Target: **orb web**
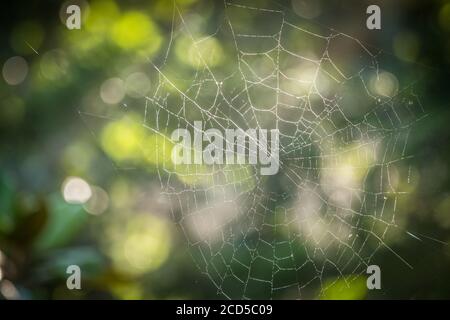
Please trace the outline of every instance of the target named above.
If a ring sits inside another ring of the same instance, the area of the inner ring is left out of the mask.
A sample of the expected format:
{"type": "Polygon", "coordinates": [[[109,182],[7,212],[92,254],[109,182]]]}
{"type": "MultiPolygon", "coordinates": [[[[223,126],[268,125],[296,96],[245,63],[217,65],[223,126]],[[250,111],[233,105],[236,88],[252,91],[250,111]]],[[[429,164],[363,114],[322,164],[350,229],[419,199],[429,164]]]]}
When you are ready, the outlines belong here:
{"type": "Polygon", "coordinates": [[[378,63],[383,52],[366,46],[356,38],[327,28],[305,26],[290,21],[284,10],[225,2],[224,14],[214,31],[204,34],[193,15],[185,15],[179,7],[174,7],[172,26],[167,49],[160,59],[148,61],[153,87],[146,97],[140,124],[149,132],[165,141],[144,152],[152,154],[162,192],[170,204],[171,217],[185,236],[189,250],[198,269],[211,281],[220,296],[232,299],[279,298],[308,298],[325,291],[335,281],[342,280],[349,284],[365,272],[379,250],[389,250],[408,268],[410,264],[389,246],[389,235],[399,231],[396,219],[397,205],[410,178],[408,138],[416,123],[426,114],[412,84],[403,83],[378,63]],[[272,176],[261,176],[258,165],[204,165],[198,164],[175,166],[167,160],[171,132],[180,127],[193,132],[194,121],[202,121],[204,129],[278,129],[280,133],[279,173],[272,176]]]}

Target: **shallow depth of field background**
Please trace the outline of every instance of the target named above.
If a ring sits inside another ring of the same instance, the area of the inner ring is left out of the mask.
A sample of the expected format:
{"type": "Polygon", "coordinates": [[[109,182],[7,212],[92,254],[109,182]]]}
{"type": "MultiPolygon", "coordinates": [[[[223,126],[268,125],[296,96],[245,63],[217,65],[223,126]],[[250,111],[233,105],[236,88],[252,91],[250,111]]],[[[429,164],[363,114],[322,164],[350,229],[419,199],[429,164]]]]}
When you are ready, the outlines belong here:
{"type": "MultiPolygon", "coordinates": [[[[131,170],[115,168],[117,163],[132,156],[136,149],[133,143],[142,130],[121,122],[103,126],[94,138],[90,129],[98,124],[80,116],[79,110],[97,114],[108,108],[120,108],[130,116],[145,103],[143,96],[155,83],[147,76],[151,70],[149,60],[161,61],[170,40],[173,11],[173,1],[123,1],[93,0],[73,2],[81,4],[84,19],[81,31],[68,31],[64,24],[63,4],[56,1],[18,1],[2,4],[2,27],[0,32],[2,77],[0,84],[0,297],[7,299],[69,299],[73,298],[140,299],[205,299],[222,298],[213,284],[196,268],[183,235],[167,214],[166,204],[160,194],[159,177],[152,161],[138,161],[131,170]],[[69,291],[66,287],[66,267],[73,263],[82,268],[82,290],[69,291]]],[[[450,241],[449,127],[450,1],[438,0],[379,1],[382,8],[382,31],[368,31],[365,26],[365,8],[376,1],[281,0],[256,2],[259,7],[276,6],[289,12],[294,24],[327,26],[351,35],[372,47],[381,49],[390,71],[399,78],[414,81],[427,115],[414,126],[410,151],[415,157],[409,161],[413,180],[397,214],[406,228],[424,236],[422,242],[401,234],[390,246],[414,267],[410,269],[388,250],[379,250],[372,263],[382,266],[382,290],[370,291],[359,285],[347,287],[339,278],[327,294],[319,296],[318,291],[310,290],[304,298],[354,299],[373,298],[450,298],[450,247],[444,243],[450,241]]],[[[221,1],[175,0],[185,17],[198,24],[198,36],[214,33],[225,7],[221,1]]],[[[188,45],[174,43],[171,59],[181,65],[180,70],[189,70],[188,45]]],[[[210,44],[218,54],[216,63],[230,63],[219,35],[210,44]]]]}

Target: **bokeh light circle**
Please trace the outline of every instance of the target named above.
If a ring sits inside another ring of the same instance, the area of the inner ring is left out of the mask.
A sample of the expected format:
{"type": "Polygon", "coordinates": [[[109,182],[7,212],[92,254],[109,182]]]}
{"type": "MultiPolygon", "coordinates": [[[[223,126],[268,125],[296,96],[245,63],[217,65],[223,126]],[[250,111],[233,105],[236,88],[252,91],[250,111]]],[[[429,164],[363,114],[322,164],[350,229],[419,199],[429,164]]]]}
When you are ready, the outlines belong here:
{"type": "Polygon", "coordinates": [[[26,60],[22,57],[18,56],[15,56],[10,58],[4,63],[2,71],[3,77],[6,82],[10,85],[18,85],[24,81],[28,73],[28,64],[26,60]]]}

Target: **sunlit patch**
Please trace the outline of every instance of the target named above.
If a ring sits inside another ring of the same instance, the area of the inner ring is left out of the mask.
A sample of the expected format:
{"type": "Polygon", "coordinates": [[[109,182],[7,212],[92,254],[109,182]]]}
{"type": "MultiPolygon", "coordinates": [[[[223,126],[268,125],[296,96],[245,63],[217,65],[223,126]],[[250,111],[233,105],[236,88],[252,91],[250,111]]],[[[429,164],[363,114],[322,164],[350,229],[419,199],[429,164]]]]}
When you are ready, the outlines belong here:
{"type": "Polygon", "coordinates": [[[298,96],[305,95],[314,87],[316,76],[318,72],[318,66],[312,63],[306,62],[308,63],[302,63],[285,71],[283,74],[286,77],[282,78],[283,82],[283,87],[290,93],[298,96]]]}
{"type": "Polygon", "coordinates": [[[139,98],[143,97],[149,92],[150,88],[151,85],[150,80],[146,74],[141,72],[136,72],[131,74],[126,78],[125,82],[126,94],[134,98],[139,98]]]}
{"type": "MultiPolygon", "coordinates": [[[[350,241],[351,231],[350,227],[339,220],[334,218],[335,213],[332,208],[324,204],[324,195],[313,189],[306,189],[300,191],[294,206],[294,212],[296,224],[294,225],[301,233],[301,238],[306,241],[305,245],[314,250],[320,248],[325,250],[331,248],[335,249],[340,246],[350,241]]],[[[348,202],[348,195],[335,190],[331,197],[345,197],[348,202]]],[[[317,255],[317,259],[326,258],[321,255],[317,255]]],[[[342,199],[334,199],[339,201],[342,199]]]]}
{"type": "Polygon", "coordinates": [[[125,118],[120,120],[109,123],[102,131],[101,136],[101,144],[104,149],[113,159],[118,161],[133,160],[140,160],[142,157],[142,142],[146,134],[145,128],[130,117],[130,119],[125,118]]]}
{"type": "Polygon", "coordinates": [[[62,187],[62,191],[64,199],[67,203],[76,204],[83,204],[87,202],[91,198],[92,194],[92,190],[88,183],[84,180],[78,177],[67,177],[63,183],[62,187]]]}
{"type": "Polygon", "coordinates": [[[119,9],[115,1],[111,0],[98,0],[90,2],[89,16],[87,16],[85,25],[87,30],[92,33],[103,33],[108,31],[113,23],[117,20],[120,14],[119,9]]]}
{"type": "Polygon", "coordinates": [[[161,134],[150,134],[143,142],[143,151],[145,159],[148,163],[155,165],[159,165],[160,167],[171,168],[172,166],[171,155],[173,146],[173,142],[168,138],[161,134]]]}
{"type": "Polygon", "coordinates": [[[138,282],[114,282],[109,285],[111,291],[117,298],[125,300],[136,300],[143,299],[144,295],[144,289],[142,288],[142,284],[138,282]]]}
{"type": "Polygon", "coordinates": [[[174,170],[177,175],[178,179],[184,183],[190,185],[196,185],[200,186],[213,185],[214,181],[210,166],[205,165],[195,164],[181,164],[175,166],[174,170]]]}
{"type": "MultiPolygon", "coordinates": [[[[156,0],[151,2],[152,6],[151,11],[155,17],[158,17],[158,19],[163,19],[169,22],[172,17],[173,13],[173,5],[172,3],[167,1],[168,0],[156,0]]],[[[179,7],[187,7],[199,1],[197,0],[177,0],[176,5],[179,7]]],[[[209,3],[202,3],[202,5],[206,5],[209,3]]],[[[205,7],[206,6],[202,7],[205,12],[207,9],[205,11],[205,7]]],[[[213,7],[212,5],[211,8],[213,7]]]]}
{"type": "Polygon", "coordinates": [[[129,160],[136,163],[147,163],[153,165],[158,165],[167,168],[172,168],[171,154],[173,146],[173,142],[162,134],[151,133],[145,128],[133,117],[129,117],[110,123],[103,129],[101,137],[102,145],[105,150],[114,160],[121,161],[125,161],[129,160]]]}
{"type": "MultiPolygon", "coordinates": [[[[186,217],[186,225],[195,239],[209,242],[210,243],[214,243],[221,240],[223,236],[223,232],[239,215],[239,209],[236,203],[232,201],[215,200],[217,201],[205,205],[186,217]]],[[[224,194],[223,194],[219,188],[211,189],[211,195],[215,192],[222,196],[216,198],[219,199],[228,197],[224,194]]]]}
{"type": "Polygon", "coordinates": [[[93,34],[85,32],[76,32],[66,31],[65,35],[64,40],[71,47],[73,56],[78,59],[78,63],[82,66],[86,68],[100,67],[105,61],[104,59],[108,57],[106,49],[101,45],[104,45],[104,39],[101,35],[97,34],[93,34]]]}
{"type": "Polygon", "coordinates": [[[396,95],[398,91],[399,85],[397,78],[391,73],[386,71],[382,71],[377,74],[373,75],[370,80],[370,87],[372,91],[376,94],[381,96],[390,98],[396,95]]]}
{"type": "Polygon", "coordinates": [[[156,52],[160,47],[162,40],[156,25],[154,23],[147,15],[136,11],[131,11],[121,16],[112,26],[110,36],[115,44],[124,49],[137,49],[141,53],[148,56],[156,52]]]}
{"type": "Polygon", "coordinates": [[[6,82],[11,85],[18,85],[24,81],[28,73],[28,64],[25,59],[19,56],[15,56],[10,58],[4,63],[2,71],[3,77],[6,82]]]}
{"type": "Polygon", "coordinates": [[[216,66],[220,64],[224,61],[224,53],[221,45],[218,40],[212,37],[208,37],[196,42],[194,42],[187,37],[183,37],[176,41],[175,51],[177,56],[179,60],[188,65],[196,68],[202,66],[207,66],[212,67],[216,66]]]}
{"type": "Polygon", "coordinates": [[[0,282],[0,291],[1,293],[6,299],[11,300],[15,300],[20,298],[20,294],[18,290],[14,284],[10,281],[5,279],[0,282]]]}
{"type": "Polygon", "coordinates": [[[95,186],[91,186],[92,195],[89,199],[84,205],[84,209],[89,213],[93,215],[99,215],[106,211],[108,209],[109,205],[109,197],[106,191],[99,187],[95,186]]]}
{"type": "Polygon", "coordinates": [[[119,78],[112,78],[105,80],[102,84],[100,88],[100,96],[103,101],[108,104],[116,104],[122,101],[125,95],[125,84],[123,80],[119,78]]]}
{"type": "Polygon", "coordinates": [[[378,156],[378,145],[376,141],[362,141],[359,143],[355,143],[345,148],[340,152],[334,156],[326,157],[322,170],[322,184],[324,187],[325,192],[330,193],[330,194],[339,189],[348,190],[351,192],[351,189],[360,189],[363,179],[368,173],[371,168],[374,164],[378,156]]]}
{"type": "Polygon", "coordinates": [[[107,236],[110,241],[107,249],[107,253],[111,258],[115,267],[123,273],[133,275],[140,275],[158,269],[168,258],[171,246],[171,242],[170,230],[165,221],[150,214],[138,214],[129,216],[126,223],[119,225],[112,226],[107,232],[107,236]]]}
{"type": "Polygon", "coordinates": [[[349,275],[342,278],[331,279],[327,280],[321,293],[319,298],[326,300],[359,300],[364,299],[367,293],[367,288],[366,281],[365,277],[357,275],[349,275]]]}

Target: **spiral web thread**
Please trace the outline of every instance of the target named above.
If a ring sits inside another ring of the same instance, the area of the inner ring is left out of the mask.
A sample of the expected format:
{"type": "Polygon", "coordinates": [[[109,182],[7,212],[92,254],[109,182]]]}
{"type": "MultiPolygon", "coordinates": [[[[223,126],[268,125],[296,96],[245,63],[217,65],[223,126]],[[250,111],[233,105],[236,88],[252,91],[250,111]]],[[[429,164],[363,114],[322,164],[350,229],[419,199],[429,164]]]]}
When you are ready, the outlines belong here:
{"type": "MultiPolygon", "coordinates": [[[[228,298],[305,298],[324,292],[337,281],[342,280],[349,286],[364,273],[379,249],[391,251],[407,268],[412,266],[390,247],[389,231],[404,232],[395,222],[398,202],[405,193],[401,188],[411,182],[407,141],[415,123],[426,114],[412,86],[403,86],[387,95],[375,91],[383,77],[379,61],[380,52],[373,52],[358,40],[346,34],[323,28],[311,29],[288,22],[284,10],[261,8],[225,2],[224,17],[216,31],[205,37],[195,37],[199,30],[191,31],[190,20],[175,5],[168,49],[159,63],[150,60],[152,74],[156,83],[146,98],[142,125],[151,132],[167,139],[174,128],[185,128],[193,132],[193,121],[203,121],[204,128],[231,129],[278,129],[280,133],[280,170],[276,176],[261,176],[257,165],[189,165],[177,168],[165,163],[158,163],[157,172],[162,191],[170,202],[172,217],[185,235],[195,263],[214,285],[219,295],[228,298]],[[188,55],[193,55],[197,64],[190,73],[176,71],[176,42],[183,38],[190,43],[188,55]],[[223,65],[209,66],[214,52],[203,49],[213,39],[219,39],[226,53],[223,65]],[[244,17],[249,18],[253,24],[242,23],[244,17]]],[[[161,155],[160,145],[150,152],[161,155]]]]}

